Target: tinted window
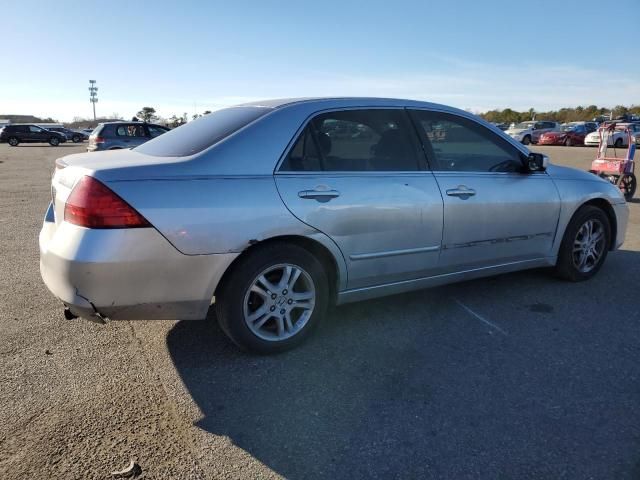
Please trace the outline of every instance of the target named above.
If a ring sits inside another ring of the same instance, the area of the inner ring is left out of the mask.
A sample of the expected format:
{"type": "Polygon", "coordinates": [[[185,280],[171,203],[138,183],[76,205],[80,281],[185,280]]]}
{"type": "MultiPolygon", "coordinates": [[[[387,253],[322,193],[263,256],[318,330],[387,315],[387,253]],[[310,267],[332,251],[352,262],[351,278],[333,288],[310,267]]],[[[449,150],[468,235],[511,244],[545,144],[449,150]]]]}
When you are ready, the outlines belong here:
{"type": "Polygon", "coordinates": [[[321,168],[325,171],[415,171],[419,169],[417,152],[411,137],[411,127],[403,110],[351,110],[321,114],[312,120],[295,145],[288,160],[283,166],[289,169],[308,168],[316,169],[321,168]],[[317,161],[314,156],[320,156],[317,161]]]}
{"type": "Polygon", "coordinates": [[[151,138],[154,138],[167,132],[169,129],[164,128],[157,126],[152,125],[148,125],[149,135],[150,133],[151,138]]]}
{"type": "Polygon", "coordinates": [[[141,137],[147,136],[143,126],[138,124],[131,124],[129,125],[117,125],[115,130],[116,136],[141,137]]]}
{"type": "Polygon", "coordinates": [[[234,107],[216,111],[206,115],[170,131],[136,148],[135,150],[147,154],[157,156],[187,156],[200,152],[230,135],[260,117],[270,112],[271,108],[246,106],[247,107],[234,107]]]}
{"type": "Polygon", "coordinates": [[[454,115],[443,113],[423,111],[414,111],[412,114],[418,127],[419,134],[435,170],[446,171],[505,172],[513,172],[520,171],[522,164],[519,151],[511,146],[508,142],[474,121],[454,115]]]}
{"type": "Polygon", "coordinates": [[[33,133],[38,133],[43,131],[44,130],[36,126],[29,126],[29,131],[33,133]]]}
{"type": "Polygon", "coordinates": [[[281,166],[280,171],[318,171],[322,170],[320,157],[318,153],[317,143],[311,126],[307,126],[301,134],[281,166]]]}

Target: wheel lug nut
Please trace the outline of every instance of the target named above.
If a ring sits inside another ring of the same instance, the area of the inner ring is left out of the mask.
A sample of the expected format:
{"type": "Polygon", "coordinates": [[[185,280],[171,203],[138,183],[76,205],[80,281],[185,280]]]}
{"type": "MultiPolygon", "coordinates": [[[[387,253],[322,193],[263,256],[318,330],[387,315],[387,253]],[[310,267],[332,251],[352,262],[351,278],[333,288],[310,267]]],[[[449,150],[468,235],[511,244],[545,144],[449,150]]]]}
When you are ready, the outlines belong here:
{"type": "Polygon", "coordinates": [[[285,313],[285,309],[281,309],[280,312],[283,316],[285,313]]]}
{"type": "Polygon", "coordinates": [[[290,298],[288,301],[288,304],[292,304],[293,302],[292,298],[291,300],[290,298]]]}
{"type": "Polygon", "coordinates": [[[285,295],[289,292],[285,289],[286,290],[283,290],[282,294],[285,295]]]}
{"type": "Polygon", "coordinates": [[[271,312],[275,311],[276,307],[275,306],[271,306],[270,309],[270,311],[273,311],[271,312]]]}
{"type": "Polygon", "coordinates": [[[271,295],[271,299],[275,299],[274,300],[278,297],[277,296],[275,293],[271,295]]]}

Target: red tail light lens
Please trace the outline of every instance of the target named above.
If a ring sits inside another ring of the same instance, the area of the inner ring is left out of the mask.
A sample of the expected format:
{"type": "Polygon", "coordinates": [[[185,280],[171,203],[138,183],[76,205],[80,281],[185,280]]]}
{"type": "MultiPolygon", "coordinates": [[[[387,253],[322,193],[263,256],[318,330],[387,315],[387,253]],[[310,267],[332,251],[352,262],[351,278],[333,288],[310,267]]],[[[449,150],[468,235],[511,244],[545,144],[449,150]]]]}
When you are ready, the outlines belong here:
{"type": "Polygon", "coordinates": [[[127,228],[142,228],[151,226],[147,220],[115,193],[103,184],[91,176],[84,176],[76,185],[66,201],[64,213],[64,218],[67,222],[87,228],[104,229],[127,228]]]}
{"type": "Polygon", "coordinates": [[[105,141],[106,140],[102,137],[94,137],[93,139],[93,143],[104,143],[105,141]]]}

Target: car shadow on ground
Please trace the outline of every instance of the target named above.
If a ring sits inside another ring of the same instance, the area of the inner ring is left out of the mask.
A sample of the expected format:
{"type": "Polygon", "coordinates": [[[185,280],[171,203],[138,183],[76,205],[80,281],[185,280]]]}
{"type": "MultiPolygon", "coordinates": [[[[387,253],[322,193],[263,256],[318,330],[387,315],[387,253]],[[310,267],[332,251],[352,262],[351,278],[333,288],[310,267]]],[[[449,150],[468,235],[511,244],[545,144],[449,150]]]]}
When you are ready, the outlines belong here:
{"type": "Polygon", "coordinates": [[[640,416],[639,363],[640,343],[638,307],[614,299],[635,298],[640,270],[640,254],[629,250],[612,253],[597,278],[576,285],[551,278],[546,270],[523,272],[347,305],[334,310],[310,341],[292,352],[266,357],[242,353],[226,339],[211,317],[208,322],[178,322],[168,335],[167,345],[177,371],[204,417],[196,425],[211,434],[227,436],[238,446],[282,476],[291,478],[624,478],[638,473],[640,416]]]}
{"type": "Polygon", "coordinates": [[[32,144],[20,144],[17,146],[11,148],[54,148],[75,147],[82,146],[82,144],[80,143],[68,143],[60,144],[56,146],[51,146],[47,143],[36,143],[32,144]]]}

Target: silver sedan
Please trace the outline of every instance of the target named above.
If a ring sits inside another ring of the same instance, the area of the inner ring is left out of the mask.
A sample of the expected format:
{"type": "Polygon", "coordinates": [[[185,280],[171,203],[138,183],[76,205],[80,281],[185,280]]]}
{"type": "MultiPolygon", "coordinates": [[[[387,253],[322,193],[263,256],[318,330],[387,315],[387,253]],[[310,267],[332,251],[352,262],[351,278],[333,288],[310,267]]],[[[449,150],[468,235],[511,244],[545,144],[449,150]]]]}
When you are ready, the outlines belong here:
{"type": "Polygon", "coordinates": [[[531,152],[495,127],[465,111],[425,102],[366,98],[267,101],[220,110],[175,129],[132,150],[70,155],[57,160],[52,185],[52,200],[40,234],[41,272],[47,287],[63,302],[67,318],[112,319],[204,319],[212,304],[222,329],[242,348],[265,353],[285,350],[306,339],[324,316],[327,306],[524,269],[553,266],[557,275],[571,281],[587,280],[600,269],[609,251],[618,248],[624,240],[629,208],[617,187],[589,173],[548,164],[545,156],[531,152]]]}

